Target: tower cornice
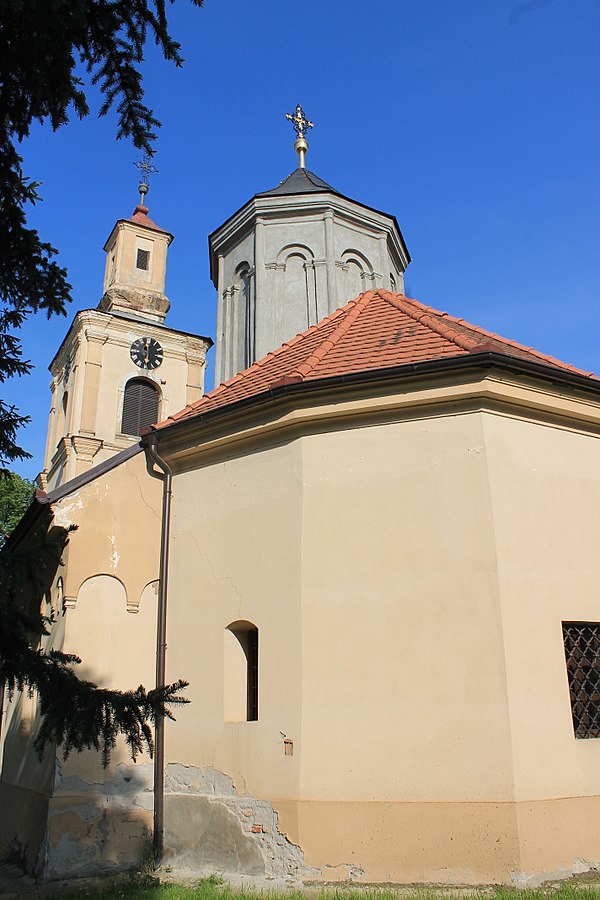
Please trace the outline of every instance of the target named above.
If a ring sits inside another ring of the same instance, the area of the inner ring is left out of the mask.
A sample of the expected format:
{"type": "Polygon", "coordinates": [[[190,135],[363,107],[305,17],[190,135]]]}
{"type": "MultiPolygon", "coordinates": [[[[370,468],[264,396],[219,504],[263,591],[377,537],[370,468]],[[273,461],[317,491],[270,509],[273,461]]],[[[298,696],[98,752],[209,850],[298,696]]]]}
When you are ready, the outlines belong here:
{"type": "Polygon", "coordinates": [[[273,195],[257,194],[209,235],[210,273],[213,283],[217,288],[218,256],[248,233],[259,220],[264,224],[287,217],[306,217],[312,215],[320,217],[329,212],[349,223],[378,232],[385,231],[404,270],[409,265],[411,258],[396,217],[380,211],[347,197],[333,191],[273,195]]]}

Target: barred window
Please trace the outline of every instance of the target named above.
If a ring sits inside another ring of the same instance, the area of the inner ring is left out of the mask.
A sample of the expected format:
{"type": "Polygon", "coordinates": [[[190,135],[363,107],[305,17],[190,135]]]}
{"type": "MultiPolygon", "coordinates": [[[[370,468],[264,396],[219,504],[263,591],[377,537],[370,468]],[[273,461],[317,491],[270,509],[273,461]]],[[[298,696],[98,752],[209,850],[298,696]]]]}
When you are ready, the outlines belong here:
{"type": "Polygon", "coordinates": [[[578,622],[563,622],[563,636],[570,695],[574,732],[576,738],[600,738],[600,623],[578,622]]]}
{"type": "Polygon", "coordinates": [[[158,410],[159,396],[157,388],[148,380],[141,378],[133,378],[127,382],[124,395],[121,430],[122,434],[139,435],[142,428],[155,423],[158,418],[158,410]]]}

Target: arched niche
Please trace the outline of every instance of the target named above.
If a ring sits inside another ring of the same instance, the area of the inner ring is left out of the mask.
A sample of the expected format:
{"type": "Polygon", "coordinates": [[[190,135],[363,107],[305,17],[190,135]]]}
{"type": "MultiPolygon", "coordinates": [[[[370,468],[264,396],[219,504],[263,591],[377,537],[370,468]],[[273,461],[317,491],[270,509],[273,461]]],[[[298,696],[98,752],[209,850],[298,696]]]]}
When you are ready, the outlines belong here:
{"type": "Polygon", "coordinates": [[[80,586],[75,604],[69,609],[66,621],[64,646],[65,652],[76,653],[82,660],[77,673],[107,688],[132,689],[143,683],[146,687],[153,685],[154,675],[156,616],[156,591],[153,582],[145,587],[138,602],[133,605],[137,615],[131,615],[132,607],[124,584],[115,575],[97,574],[85,580],[80,586]]]}
{"type": "Polygon", "coordinates": [[[238,369],[247,368],[253,360],[254,334],[254,311],[252,307],[251,284],[251,268],[249,263],[245,260],[238,264],[235,270],[234,281],[234,289],[232,300],[236,307],[234,315],[237,320],[236,327],[237,353],[238,369]]]}
{"type": "Polygon", "coordinates": [[[344,302],[355,298],[360,294],[374,287],[374,270],[366,256],[354,249],[348,249],[343,252],[337,265],[341,273],[340,291],[344,302]]]}
{"type": "Polygon", "coordinates": [[[222,292],[218,325],[223,352],[222,369],[216,374],[219,379],[226,378],[250,365],[254,360],[255,348],[254,325],[255,315],[253,289],[254,271],[249,262],[244,258],[236,266],[230,283],[222,292]]]}
{"type": "Polygon", "coordinates": [[[314,259],[314,255],[310,247],[307,245],[299,243],[294,243],[292,244],[288,244],[281,248],[277,256],[276,262],[278,266],[285,266],[289,258],[293,256],[298,256],[302,258],[306,261],[314,259]]]}
{"type": "Polygon", "coordinates": [[[305,330],[317,321],[316,284],[313,252],[308,246],[301,244],[290,244],[281,249],[277,257],[277,272],[279,281],[276,295],[283,298],[283,303],[278,313],[282,321],[281,333],[290,338],[305,330]]]}

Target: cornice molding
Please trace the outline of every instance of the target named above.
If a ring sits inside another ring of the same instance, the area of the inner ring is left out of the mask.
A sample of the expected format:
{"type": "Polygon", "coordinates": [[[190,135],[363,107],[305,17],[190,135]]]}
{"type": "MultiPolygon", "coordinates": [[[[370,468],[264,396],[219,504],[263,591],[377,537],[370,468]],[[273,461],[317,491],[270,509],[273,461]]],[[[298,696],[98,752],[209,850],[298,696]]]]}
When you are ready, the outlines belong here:
{"type": "Polygon", "coordinates": [[[470,372],[451,379],[447,373],[435,376],[382,381],[376,385],[363,383],[290,394],[284,393],[277,397],[265,394],[261,402],[225,411],[219,416],[190,420],[186,426],[165,433],[161,440],[161,453],[173,466],[186,469],[202,456],[246,451],[249,445],[256,447],[318,431],[356,428],[371,424],[475,412],[489,412],[600,437],[600,401],[577,395],[577,389],[556,392],[535,378],[506,377],[508,373],[489,371],[485,373],[470,372]]]}
{"type": "Polygon", "coordinates": [[[398,226],[394,217],[371,209],[347,198],[325,192],[296,195],[283,195],[268,197],[255,197],[209,236],[209,243],[213,284],[217,269],[217,257],[225,255],[233,244],[243,239],[258,224],[268,225],[276,224],[286,217],[290,219],[312,216],[324,220],[328,218],[351,227],[368,228],[374,236],[385,235],[392,254],[396,256],[403,270],[407,268],[410,258],[398,226]]]}

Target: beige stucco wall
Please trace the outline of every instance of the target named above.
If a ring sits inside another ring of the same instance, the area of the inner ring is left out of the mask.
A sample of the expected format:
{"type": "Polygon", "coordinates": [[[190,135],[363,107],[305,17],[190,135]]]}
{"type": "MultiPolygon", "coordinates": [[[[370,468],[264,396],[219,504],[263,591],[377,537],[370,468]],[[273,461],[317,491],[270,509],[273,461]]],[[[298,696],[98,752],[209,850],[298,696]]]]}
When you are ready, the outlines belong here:
{"type": "Polygon", "coordinates": [[[600,554],[600,470],[598,465],[600,438],[568,430],[488,415],[484,421],[501,591],[516,799],[549,799],[600,794],[600,739],[574,739],[561,625],[562,621],[600,621],[600,554]]]}
{"type": "Polygon", "coordinates": [[[274,801],[283,829],[304,849],[307,862],[318,867],[347,863],[364,870],[366,880],[516,881],[571,872],[578,858],[597,862],[600,852],[591,825],[599,816],[599,742],[573,739],[560,621],[567,618],[597,619],[591,586],[598,579],[594,558],[598,478],[596,437],[503,414],[458,411],[454,413],[306,435],[263,450],[238,451],[179,474],[175,480],[169,632],[169,678],[186,670],[192,704],[168,732],[168,758],[192,765],[212,765],[232,775],[239,789],[274,801]],[[260,721],[224,723],[222,701],[222,631],[235,619],[250,619],[260,630],[260,721]],[[565,545],[556,517],[578,522],[565,545]],[[552,580],[555,608],[550,622],[543,587],[552,580]],[[294,741],[294,756],[284,756],[283,734],[294,741]],[[565,588],[582,571],[576,599],[565,588]],[[199,496],[211,517],[197,516],[199,496]],[[530,566],[531,534],[536,534],[535,557],[530,566]],[[192,654],[190,640],[203,649],[192,654]]]}
{"type": "Polygon", "coordinates": [[[199,712],[205,726],[197,738],[197,763],[203,751],[234,776],[242,770],[250,792],[314,800],[495,801],[513,799],[507,700],[492,525],[480,415],[470,414],[318,434],[176,476],[170,599],[170,665],[174,672],[187,660],[194,709],[185,710],[172,737],[175,757],[191,739],[185,723],[199,712]],[[237,726],[223,723],[221,693],[222,629],[240,617],[254,622],[260,630],[260,721],[237,726]],[[283,757],[281,731],[295,741],[293,758],[283,757]],[[197,635],[205,651],[192,659],[185,648],[197,635]],[[257,747],[256,757],[248,761],[236,751],[236,745],[257,747]],[[197,496],[214,514],[198,519],[197,496]],[[202,686],[210,679],[218,689],[207,698],[202,686]]]}
{"type": "Polygon", "coordinates": [[[175,479],[169,609],[169,631],[168,680],[177,672],[189,681],[190,706],[179,711],[177,729],[169,729],[168,758],[194,765],[210,764],[227,773],[257,796],[297,796],[301,756],[283,757],[282,731],[292,737],[300,733],[302,720],[301,645],[302,482],[301,447],[296,443],[239,459],[231,459],[175,479]],[[229,624],[240,619],[250,620],[259,630],[260,677],[259,722],[223,722],[223,631],[229,624]]]}
{"type": "Polygon", "coordinates": [[[212,765],[232,775],[239,789],[274,801],[283,829],[305,850],[307,862],[318,867],[351,864],[364,870],[366,880],[499,880],[518,865],[511,752],[496,565],[481,416],[468,414],[314,434],[259,452],[243,454],[175,476],[169,627],[169,679],[184,671],[193,704],[179,714],[177,727],[168,729],[168,758],[192,765],[212,765]],[[260,630],[260,721],[236,724],[222,721],[222,631],[235,619],[250,619],[260,630]],[[397,853],[409,833],[418,853],[397,853]],[[282,733],[294,741],[294,756],[284,756],[282,733]],[[501,843],[488,853],[484,837],[492,831],[501,843]],[[197,497],[212,514],[198,517],[197,497]]]}
{"type": "Polygon", "coordinates": [[[562,621],[600,621],[600,514],[600,437],[571,429],[488,415],[484,427],[496,540],[506,662],[515,790],[519,805],[519,828],[522,870],[528,872],[571,865],[575,857],[598,861],[600,824],[600,739],[574,739],[562,631],[562,621]]]}

